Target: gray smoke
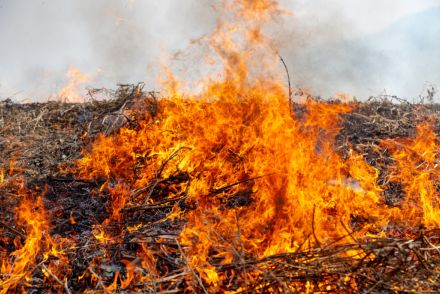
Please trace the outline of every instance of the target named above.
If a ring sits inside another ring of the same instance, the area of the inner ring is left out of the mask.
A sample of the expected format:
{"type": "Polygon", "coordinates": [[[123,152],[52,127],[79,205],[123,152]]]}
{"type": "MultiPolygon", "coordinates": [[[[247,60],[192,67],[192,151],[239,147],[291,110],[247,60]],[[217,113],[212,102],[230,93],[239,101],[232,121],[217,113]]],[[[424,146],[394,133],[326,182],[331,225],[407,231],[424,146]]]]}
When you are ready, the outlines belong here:
{"type": "Polygon", "coordinates": [[[440,3],[436,1],[361,1],[357,0],[349,1],[336,0],[330,1],[317,0],[313,1],[298,1],[290,2],[293,10],[299,13],[288,22],[287,27],[294,28],[291,36],[281,52],[285,57],[291,70],[295,85],[307,88],[314,94],[326,97],[342,92],[354,95],[359,99],[366,99],[371,95],[388,94],[410,99],[417,98],[429,85],[440,86],[440,58],[438,54],[440,47],[440,3]]]}
{"type": "MultiPolygon", "coordinates": [[[[194,57],[195,47],[190,46],[191,41],[211,31],[215,24],[217,13],[211,9],[212,0],[172,0],[160,1],[134,0],[53,0],[37,1],[15,0],[0,0],[0,99],[11,97],[17,100],[46,100],[52,93],[57,93],[66,82],[65,72],[72,66],[84,73],[92,75],[95,79],[87,86],[112,88],[118,83],[133,83],[144,81],[149,89],[157,89],[156,78],[161,60],[173,57],[188,61],[183,64],[194,72],[203,61],[194,57]]],[[[281,47],[281,53],[289,68],[294,86],[309,88],[313,94],[327,97],[344,91],[361,99],[384,92],[410,98],[417,96],[427,83],[440,85],[439,57],[440,9],[435,7],[437,0],[416,1],[404,0],[345,1],[341,0],[282,0],[283,4],[293,12],[293,16],[285,17],[274,30],[274,35],[281,47]]]]}
{"type": "Polygon", "coordinates": [[[161,59],[169,59],[175,52],[186,49],[190,41],[208,32],[215,23],[215,15],[210,6],[210,1],[204,0],[172,0],[160,2],[156,1],[97,0],[93,1],[83,0],[53,0],[37,1],[15,0],[0,0],[0,39],[2,43],[0,47],[0,100],[10,97],[16,100],[45,100],[52,94],[58,92],[67,81],[65,74],[70,67],[76,67],[81,72],[93,76],[93,81],[87,86],[112,88],[118,83],[128,83],[145,82],[150,89],[154,89],[161,59]]]}

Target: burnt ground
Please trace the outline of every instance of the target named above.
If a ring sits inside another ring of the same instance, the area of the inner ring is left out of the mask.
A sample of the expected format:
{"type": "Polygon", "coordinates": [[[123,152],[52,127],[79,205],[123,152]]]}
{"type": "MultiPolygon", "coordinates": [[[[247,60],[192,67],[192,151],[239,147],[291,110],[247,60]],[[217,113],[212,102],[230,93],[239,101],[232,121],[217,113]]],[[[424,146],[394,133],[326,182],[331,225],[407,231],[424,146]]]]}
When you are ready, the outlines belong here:
{"type": "MultiPolygon", "coordinates": [[[[70,104],[54,102],[23,104],[15,104],[8,100],[0,102],[0,170],[4,171],[6,181],[0,187],[0,226],[3,226],[0,248],[9,252],[15,251],[14,242],[5,242],[25,233],[23,229],[14,224],[14,208],[19,204],[22,185],[31,190],[44,192],[44,205],[52,220],[50,235],[55,236],[72,237],[79,241],[76,249],[69,254],[71,271],[69,278],[69,290],[74,293],[83,291],[92,282],[81,280],[81,276],[93,259],[100,258],[105,254],[94,244],[89,244],[92,234],[93,225],[102,223],[110,214],[109,207],[110,196],[108,191],[100,189],[105,180],[93,181],[75,178],[59,171],[81,157],[81,150],[88,147],[98,134],[110,135],[123,126],[136,127],[136,118],[141,119],[145,113],[135,113],[136,108],[147,110],[148,115],[153,115],[157,110],[154,93],[144,94],[141,85],[126,85],[111,93],[111,99],[106,101],[94,101],[82,104],[70,104]],[[126,111],[133,111],[129,118],[126,111]]],[[[233,270],[245,271],[257,265],[263,269],[270,269],[271,276],[263,275],[250,284],[246,284],[246,291],[264,291],[287,283],[311,281],[317,285],[323,281],[350,292],[357,290],[367,293],[391,293],[394,288],[413,290],[440,291],[440,276],[436,270],[440,264],[440,256],[434,249],[426,251],[439,241],[440,232],[430,230],[414,240],[385,239],[334,248],[319,248],[303,252],[275,256],[261,260],[250,260],[243,263],[221,266],[216,270],[231,274],[233,270]],[[353,261],[340,256],[354,247],[370,252],[377,257],[373,260],[357,263],[353,269],[353,261]],[[347,276],[351,276],[358,286],[344,281],[347,276]]],[[[379,170],[379,184],[385,188],[383,194],[386,204],[392,206],[397,204],[403,195],[402,187],[397,183],[386,180],[391,159],[386,150],[376,148],[380,140],[388,138],[402,138],[414,136],[416,124],[429,118],[435,122],[437,135],[440,132],[438,105],[411,104],[403,102],[395,103],[383,97],[364,103],[357,103],[353,112],[343,115],[343,127],[335,143],[335,148],[344,157],[349,147],[364,155],[365,160],[379,170]]],[[[158,256],[156,267],[159,273],[165,275],[185,266],[184,257],[179,252],[179,246],[171,241],[158,243],[154,236],[177,235],[183,224],[170,221],[161,222],[177,201],[181,208],[189,208],[193,204],[175,199],[166,200],[155,206],[146,206],[124,212],[125,225],[132,223],[156,224],[155,226],[126,235],[120,244],[113,244],[107,249],[114,254],[102,267],[102,278],[108,286],[118,271],[124,274],[125,266],[119,262],[120,256],[129,256],[144,244],[158,250],[167,245],[173,253],[158,256]]],[[[34,284],[25,289],[29,292],[46,292],[63,290],[58,284],[50,285],[41,284],[41,270],[35,270],[34,284]]],[[[177,277],[162,282],[171,293],[183,291],[187,286],[186,281],[177,277]]],[[[183,173],[161,182],[151,195],[166,193],[167,182],[188,181],[183,173]]],[[[237,278],[224,289],[235,290],[243,285],[243,280],[237,278]]],[[[116,222],[107,227],[116,235],[124,227],[116,222]]],[[[144,285],[134,285],[132,290],[145,291],[144,285]]],[[[204,287],[200,285],[192,289],[203,293],[204,287]]],[[[250,198],[243,195],[244,203],[250,198]]]]}

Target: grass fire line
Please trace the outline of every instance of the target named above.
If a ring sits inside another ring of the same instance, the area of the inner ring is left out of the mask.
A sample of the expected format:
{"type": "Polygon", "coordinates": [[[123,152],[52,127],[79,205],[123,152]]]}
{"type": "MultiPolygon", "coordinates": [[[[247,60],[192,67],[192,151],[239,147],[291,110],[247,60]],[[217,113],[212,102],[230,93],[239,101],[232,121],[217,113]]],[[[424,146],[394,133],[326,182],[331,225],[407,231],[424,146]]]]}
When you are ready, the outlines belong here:
{"type": "Polygon", "coordinates": [[[8,101],[1,102],[0,180],[0,292],[55,292],[230,293],[262,292],[339,293],[438,292],[440,286],[439,134],[438,105],[410,104],[385,96],[362,102],[334,100],[326,101],[313,97],[303,90],[294,91],[287,85],[276,47],[264,28],[284,13],[277,1],[220,1],[220,21],[214,31],[200,40],[221,66],[222,71],[200,81],[200,93],[189,93],[169,68],[161,93],[143,91],[143,84],[121,85],[114,91],[103,89],[89,90],[90,97],[106,92],[109,100],[78,103],[58,102],[19,104],[8,101]]]}

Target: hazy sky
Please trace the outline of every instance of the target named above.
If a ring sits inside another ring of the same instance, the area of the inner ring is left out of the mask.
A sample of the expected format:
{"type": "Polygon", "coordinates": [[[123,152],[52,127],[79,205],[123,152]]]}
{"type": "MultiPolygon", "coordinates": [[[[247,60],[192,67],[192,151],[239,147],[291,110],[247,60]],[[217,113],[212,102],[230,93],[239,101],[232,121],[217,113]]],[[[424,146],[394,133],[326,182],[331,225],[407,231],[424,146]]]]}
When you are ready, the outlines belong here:
{"type": "MultiPolygon", "coordinates": [[[[65,74],[71,66],[91,77],[93,81],[88,86],[99,86],[113,87],[117,83],[145,81],[150,89],[154,89],[159,62],[177,50],[186,49],[190,41],[210,31],[215,23],[216,14],[211,8],[212,0],[132,0],[0,0],[0,99],[11,97],[16,100],[29,99],[43,101],[61,89],[67,80],[65,74]]],[[[292,13],[281,25],[282,32],[281,51],[294,77],[295,85],[309,88],[316,95],[330,96],[340,91],[363,97],[380,94],[385,88],[387,93],[410,97],[419,94],[427,82],[440,86],[440,69],[425,66],[427,55],[436,65],[440,55],[429,52],[440,52],[440,42],[428,42],[430,48],[412,49],[414,40],[439,39],[440,9],[440,0],[286,0],[281,1],[292,13]],[[430,18],[422,17],[431,11],[430,18]],[[398,58],[396,53],[407,52],[398,58]],[[416,27],[418,31],[410,31],[416,27]]]]}

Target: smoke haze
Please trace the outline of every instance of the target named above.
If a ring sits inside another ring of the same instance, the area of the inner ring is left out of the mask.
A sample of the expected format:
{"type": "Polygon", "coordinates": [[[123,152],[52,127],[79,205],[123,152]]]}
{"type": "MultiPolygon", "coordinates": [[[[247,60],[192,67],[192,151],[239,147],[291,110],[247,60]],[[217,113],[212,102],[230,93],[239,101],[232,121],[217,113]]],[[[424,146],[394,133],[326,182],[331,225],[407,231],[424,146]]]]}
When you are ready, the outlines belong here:
{"type": "MultiPolygon", "coordinates": [[[[202,0],[133,1],[119,0],[48,0],[42,1],[0,0],[0,100],[10,97],[17,101],[44,101],[63,87],[67,79],[65,74],[71,66],[91,76],[90,87],[113,87],[118,83],[133,83],[145,81],[148,89],[157,89],[156,78],[161,60],[169,60],[177,50],[185,53],[191,41],[211,31],[215,25],[216,13],[210,6],[216,1],[202,0]]],[[[327,97],[339,92],[345,92],[363,98],[384,92],[410,98],[417,96],[427,83],[440,86],[440,77],[438,52],[440,48],[440,1],[380,0],[369,1],[317,0],[283,0],[283,5],[294,13],[280,21],[276,37],[293,78],[294,85],[308,88],[313,94],[327,97]]]]}

